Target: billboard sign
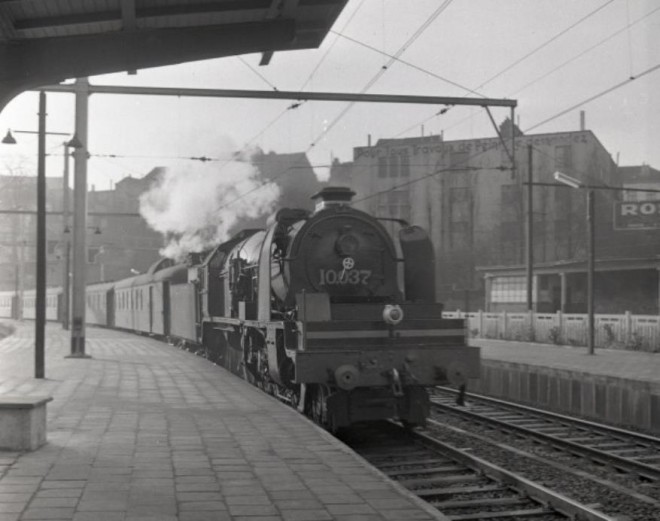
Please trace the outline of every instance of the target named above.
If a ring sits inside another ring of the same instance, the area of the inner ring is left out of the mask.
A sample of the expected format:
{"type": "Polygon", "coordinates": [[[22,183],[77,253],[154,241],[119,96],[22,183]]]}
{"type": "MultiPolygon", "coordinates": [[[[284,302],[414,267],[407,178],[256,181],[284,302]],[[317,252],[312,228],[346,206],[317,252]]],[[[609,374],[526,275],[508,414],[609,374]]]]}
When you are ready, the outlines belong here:
{"type": "Polygon", "coordinates": [[[614,229],[619,230],[641,230],[660,229],[660,200],[648,200],[644,201],[627,201],[614,203],[614,229]]]}

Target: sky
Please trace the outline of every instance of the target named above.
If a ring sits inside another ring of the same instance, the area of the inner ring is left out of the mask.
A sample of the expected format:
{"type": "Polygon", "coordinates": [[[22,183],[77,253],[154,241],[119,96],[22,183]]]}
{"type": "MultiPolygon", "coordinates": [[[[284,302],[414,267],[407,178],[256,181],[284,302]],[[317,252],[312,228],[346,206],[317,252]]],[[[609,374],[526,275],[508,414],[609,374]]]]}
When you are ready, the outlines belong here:
{"type": "MultiPolygon", "coordinates": [[[[276,53],[268,66],[259,67],[260,54],[253,54],[143,70],[134,75],[123,73],[89,78],[92,84],[199,88],[312,91],[505,98],[518,100],[516,114],[522,131],[536,134],[579,130],[579,110],[586,111],[586,125],[621,165],[649,164],[660,170],[660,2],[654,0],[417,0],[350,0],[319,49],[276,53]]],[[[106,190],[128,175],[139,178],[158,165],[186,171],[202,164],[190,157],[223,158],[228,151],[255,147],[280,153],[307,152],[318,176],[325,178],[330,160],[351,161],[354,146],[366,146],[369,134],[373,140],[444,133],[444,140],[495,137],[495,132],[484,109],[456,106],[440,115],[441,106],[307,102],[291,110],[292,101],[161,97],[94,94],[90,98],[88,182],[97,190],[106,190]]],[[[35,174],[37,136],[15,133],[19,145],[0,147],[0,175],[14,173],[35,174]]],[[[14,98],[0,114],[0,130],[37,130],[38,94],[28,91],[14,98]]],[[[47,97],[47,131],[74,133],[74,100],[71,94],[49,93],[47,97]]],[[[62,136],[48,136],[47,176],[62,176],[62,136]]],[[[498,123],[509,115],[509,109],[495,108],[491,112],[498,123]]]]}

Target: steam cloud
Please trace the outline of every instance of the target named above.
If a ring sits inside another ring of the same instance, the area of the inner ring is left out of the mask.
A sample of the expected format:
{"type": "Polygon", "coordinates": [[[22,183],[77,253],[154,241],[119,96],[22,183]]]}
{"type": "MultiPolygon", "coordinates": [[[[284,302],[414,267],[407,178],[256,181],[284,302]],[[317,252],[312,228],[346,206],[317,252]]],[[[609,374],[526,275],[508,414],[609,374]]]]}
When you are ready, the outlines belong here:
{"type": "Polygon", "coordinates": [[[256,218],[272,211],[279,196],[279,188],[273,183],[265,184],[259,177],[259,171],[249,162],[230,161],[226,163],[197,165],[193,168],[174,170],[168,169],[152,187],[140,197],[140,213],[154,230],[161,232],[170,242],[160,251],[160,255],[180,261],[189,253],[204,251],[229,238],[229,230],[241,217],[256,218]]]}

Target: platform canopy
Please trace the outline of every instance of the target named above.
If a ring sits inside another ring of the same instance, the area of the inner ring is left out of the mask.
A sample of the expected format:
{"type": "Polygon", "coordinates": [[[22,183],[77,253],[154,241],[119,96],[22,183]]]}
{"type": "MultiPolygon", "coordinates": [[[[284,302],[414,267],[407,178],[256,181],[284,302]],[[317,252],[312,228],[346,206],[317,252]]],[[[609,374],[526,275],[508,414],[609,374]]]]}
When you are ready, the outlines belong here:
{"type": "Polygon", "coordinates": [[[0,110],[16,95],[25,90],[74,78],[250,53],[262,53],[261,65],[268,64],[274,52],[318,47],[348,0],[0,0],[0,110]]]}

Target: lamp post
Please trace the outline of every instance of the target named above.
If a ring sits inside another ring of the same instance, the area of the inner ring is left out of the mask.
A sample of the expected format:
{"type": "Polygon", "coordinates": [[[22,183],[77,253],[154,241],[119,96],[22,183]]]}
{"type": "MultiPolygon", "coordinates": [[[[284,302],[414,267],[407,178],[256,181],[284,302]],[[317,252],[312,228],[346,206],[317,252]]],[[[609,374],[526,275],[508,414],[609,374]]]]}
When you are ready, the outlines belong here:
{"type": "MultiPolygon", "coordinates": [[[[69,187],[69,158],[72,155],[70,150],[80,149],[83,146],[75,135],[71,139],[62,143],[64,150],[63,183],[62,186],[62,242],[63,262],[62,285],[63,289],[62,312],[62,326],[64,330],[69,330],[70,296],[70,266],[71,244],[69,231],[70,227],[69,220],[70,216],[69,187]]],[[[2,140],[3,144],[18,144],[10,129],[2,140]]],[[[14,130],[13,132],[17,134],[38,134],[38,131],[14,130]]],[[[56,132],[45,132],[45,135],[70,136],[70,133],[56,132]]]]}
{"type": "Polygon", "coordinates": [[[595,223],[594,200],[594,193],[593,189],[587,187],[579,180],[558,171],[554,173],[554,180],[575,189],[586,189],[586,198],[587,212],[586,216],[587,226],[587,304],[588,326],[587,344],[589,355],[595,354],[595,336],[594,313],[594,283],[595,261],[595,223]]]}
{"type": "MultiPolygon", "coordinates": [[[[40,91],[39,96],[38,131],[14,131],[18,133],[38,134],[37,200],[36,261],[36,292],[35,315],[35,378],[45,378],[45,358],[46,280],[46,192],[45,139],[47,134],[56,135],[69,135],[62,133],[54,132],[46,133],[46,92],[40,91]]],[[[7,144],[16,144],[16,141],[9,130],[2,143],[7,144]]]]}

